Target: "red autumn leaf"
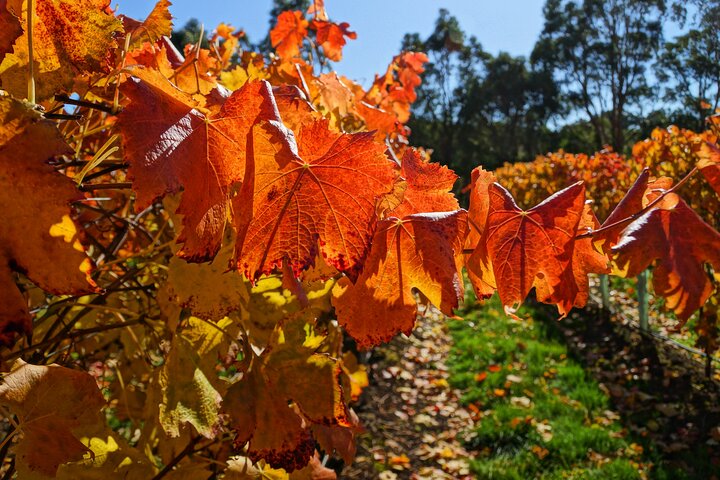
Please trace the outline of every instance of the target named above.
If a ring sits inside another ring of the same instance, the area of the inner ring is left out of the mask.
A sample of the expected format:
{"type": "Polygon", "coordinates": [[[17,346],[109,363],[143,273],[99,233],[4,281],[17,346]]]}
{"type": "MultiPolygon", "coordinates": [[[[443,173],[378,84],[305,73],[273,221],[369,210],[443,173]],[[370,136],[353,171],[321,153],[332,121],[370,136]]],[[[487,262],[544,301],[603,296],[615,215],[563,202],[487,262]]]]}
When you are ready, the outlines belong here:
{"type": "Polygon", "coordinates": [[[76,295],[90,293],[96,289],[90,277],[92,264],[79,241],[80,234],[70,215],[69,203],[82,197],[71,180],[57,172],[46,162],[55,156],[72,152],[53,122],[44,119],[26,104],[6,96],[0,96],[0,201],[4,207],[0,215],[2,226],[0,233],[0,344],[10,346],[18,333],[31,333],[32,323],[26,300],[15,285],[13,271],[25,273],[36,285],[51,293],[76,295]]]}
{"type": "Polygon", "coordinates": [[[612,249],[616,256],[614,260],[619,270],[627,277],[637,276],[654,262],[656,266],[653,272],[653,285],[655,293],[666,299],[666,307],[674,311],[683,323],[699,308],[704,304],[713,292],[713,285],[704,268],[705,263],[711,264],[716,272],[720,271],[720,234],[706,223],[676,194],[668,193],[656,206],[634,221],[624,230],[617,245],[612,249]]]}
{"type": "Polygon", "coordinates": [[[492,264],[500,298],[507,312],[511,313],[522,303],[533,286],[540,286],[544,297],[553,299],[563,317],[573,306],[579,291],[573,277],[572,264],[576,232],[583,213],[585,188],[579,182],[555,194],[530,210],[524,211],[519,208],[508,191],[495,182],[489,189],[490,201],[487,222],[487,250],[492,264]]]}
{"type": "Polygon", "coordinates": [[[18,0],[0,0],[0,61],[1,63],[6,54],[13,51],[13,45],[15,41],[23,32],[22,26],[19,18],[21,14],[22,1],[18,0]]]}
{"type": "Polygon", "coordinates": [[[469,228],[465,247],[473,252],[465,258],[468,277],[472,284],[476,295],[480,299],[485,299],[491,297],[497,288],[492,264],[487,249],[487,220],[490,207],[490,201],[489,190],[496,179],[493,173],[485,171],[482,167],[478,167],[473,170],[471,175],[470,204],[468,219],[469,228]]]}
{"type": "Polygon", "coordinates": [[[239,447],[248,442],[248,455],[254,462],[263,459],[275,468],[283,468],[289,471],[305,467],[314,451],[314,443],[311,433],[311,426],[315,424],[328,426],[353,427],[342,386],[342,363],[326,354],[315,353],[313,349],[297,344],[292,337],[292,328],[300,327],[301,336],[304,340],[304,322],[283,329],[283,343],[275,343],[260,356],[253,359],[251,370],[228,389],[223,405],[236,435],[235,444],[239,447]]]}
{"type": "MultiPolygon", "coordinates": [[[[610,273],[608,255],[599,252],[593,245],[593,239],[587,238],[575,239],[571,267],[573,276],[564,277],[564,281],[568,282],[567,288],[555,289],[548,277],[538,278],[535,283],[537,299],[544,303],[557,304],[562,316],[566,315],[569,311],[566,306],[570,305],[570,298],[568,293],[574,288],[575,296],[572,300],[572,306],[579,308],[585,306],[589,297],[589,286],[588,273],[610,273]]],[[[599,222],[588,204],[585,204],[581,219],[578,228],[578,235],[599,228],[599,222]]]]}
{"type": "Polygon", "coordinates": [[[308,33],[307,28],[309,24],[301,11],[284,11],[278,17],[277,24],[270,32],[270,36],[271,44],[281,58],[285,60],[299,56],[302,43],[308,33]]]}
{"type": "Polygon", "coordinates": [[[626,194],[602,225],[603,230],[593,236],[593,241],[601,246],[604,253],[610,253],[612,248],[618,241],[622,232],[629,224],[632,217],[640,212],[649,202],[648,195],[655,191],[666,190],[670,188],[672,184],[672,180],[667,177],[662,177],[655,179],[651,178],[649,171],[646,167],[640,174],[626,194]]]}
{"type": "Polygon", "coordinates": [[[345,37],[352,39],[357,39],[357,34],[349,30],[349,24],[345,22],[338,24],[333,22],[315,19],[310,26],[317,31],[316,39],[318,44],[322,47],[327,58],[333,61],[339,61],[342,57],[342,49],[346,42],[345,37]]]}
{"type": "Polygon", "coordinates": [[[255,127],[253,134],[254,164],[241,193],[233,202],[236,214],[238,266],[253,280],[287,262],[298,276],[299,272],[313,263],[318,248],[329,264],[353,277],[357,275],[361,263],[366,255],[376,222],[375,211],[376,199],[389,191],[395,178],[395,173],[385,153],[385,145],[374,141],[372,133],[342,134],[329,130],[327,121],[322,120],[303,125],[297,130],[298,153],[280,146],[281,134],[266,124],[255,127]]]}
{"type": "Polygon", "coordinates": [[[390,215],[400,218],[417,213],[452,211],[459,209],[459,205],[451,190],[457,178],[454,172],[446,167],[439,164],[424,161],[419,152],[412,148],[408,148],[403,156],[401,164],[403,177],[407,184],[401,204],[391,211],[390,215]]]}
{"type": "Polygon", "coordinates": [[[720,195],[720,146],[707,142],[701,147],[699,154],[700,159],[697,166],[715,191],[720,195]]]}
{"type": "Polygon", "coordinates": [[[183,214],[183,230],[177,242],[184,244],[178,255],[191,261],[200,262],[212,259],[219,249],[229,210],[229,202],[232,186],[243,180],[246,166],[247,139],[252,125],[261,120],[279,120],[269,84],[265,82],[249,82],[226,99],[216,114],[201,108],[191,97],[176,89],[155,70],[136,70],[137,78],[127,81],[121,88],[131,101],[118,118],[119,127],[122,133],[125,157],[130,164],[130,172],[137,197],[136,208],[140,211],[165,194],[184,191],[177,213],[183,214]]]}
{"type": "Polygon", "coordinates": [[[366,348],[388,340],[400,332],[409,333],[413,328],[417,313],[417,303],[413,292],[414,288],[447,315],[451,315],[463,293],[460,259],[467,226],[467,215],[465,211],[460,210],[453,212],[429,213],[410,215],[401,220],[393,218],[379,222],[370,253],[360,276],[354,286],[347,278],[341,279],[334,292],[333,302],[339,322],[356,341],[361,348],[366,348]]]}

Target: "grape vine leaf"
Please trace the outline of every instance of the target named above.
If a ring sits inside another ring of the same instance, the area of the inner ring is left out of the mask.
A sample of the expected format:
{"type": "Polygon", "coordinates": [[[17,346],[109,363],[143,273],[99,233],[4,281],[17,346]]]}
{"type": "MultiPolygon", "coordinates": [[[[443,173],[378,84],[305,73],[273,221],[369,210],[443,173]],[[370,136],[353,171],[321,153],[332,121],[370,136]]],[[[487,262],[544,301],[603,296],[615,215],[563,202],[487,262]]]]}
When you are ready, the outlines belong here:
{"type": "MultiPolygon", "coordinates": [[[[33,41],[35,68],[36,94],[38,101],[49,98],[58,91],[71,88],[76,75],[96,72],[109,73],[111,69],[108,61],[112,50],[117,47],[115,36],[122,31],[122,24],[115,16],[107,11],[109,0],[42,0],[34,3],[35,11],[33,26],[33,41]]],[[[27,96],[27,74],[29,59],[27,35],[27,3],[22,1],[22,13],[21,22],[24,32],[15,42],[13,52],[6,55],[0,65],[0,78],[3,88],[19,99],[27,96]]]]}
{"type": "Polygon", "coordinates": [[[159,0],[143,22],[141,22],[126,16],[120,15],[125,31],[125,35],[132,35],[130,49],[140,46],[144,42],[154,43],[165,36],[169,37],[172,33],[172,16],[169,11],[169,7],[173,4],[168,0],[159,0]]]}
{"type": "Polygon", "coordinates": [[[15,40],[23,33],[23,29],[19,17],[21,13],[22,5],[22,0],[0,0],[0,64],[7,53],[12,52],[15,40]]]}
{"type": "Polygon", "coordinates": [[[65,463],[60,465],[55,479],[60,480],[106,480],[110,478],[151,478],[157,472],[154,466],[140,450],[129,446],[124,439],[103,425],[104,429],[82,438],[82,443],[86,445],[89,451],[85,455],[83,459],[77,462],[65,463]]]}
{"type": "Polygon", "coordinates": [[[228,467],[224,473],[223,480],[335,480],[337,477],[334,471],[323,466],[316,452],[306,466],[299,470],[288,473],[282,469],[275,469],[270,467],[264,462],[259,462],[255,466],[249,458],[240,456],[229,459],[227,463],[228,467]]]}
{"type": "Polygon", "coordinates": [[[284,125],[294,132],[299,130],[304,123],[313,120],[320,120],[322,116],[307,99],[304,93],[297,87],[293,85],[281,85],[283,86],[273,87],[273,93],[284,125]]]}
{"type": "MultiPolygon", "coordinates": [[[[535,283],[537,299],[544,303],[557,304],[560,312],[563,317],[569,313],[569,307],[581,307],[585,306],[589,297],[589,284],[588,273],[594,273],[598,274],[610,272],[608,256],[595,248],[591,237],[574,240],[572,263],[572,277],[564,276],[562,282],[568,282],[568,288],[555,288],[548,277],[536,278],[535,283]],[[574,299],[570,292],[576,291],[574,299]],[[574,282],[574,289],[571,282],[574,282]]],[[[584,233],[599,228],[599,223],[589,204],[586,203],[578,227],[577,234],[584,233]]]]}
{"type": "Polygon", "coordinates": [[[346,42],[345,37],[352,39],[356,39],[358,35],[354,32],[349,30],[349,24],[345,22],[339,24],[329,21],[315,19],[311,24],[311,28],[317,31],[316,38],[317,42],[322,48],[327,58],[333,61],[339,61],[342,57],[342,49],[346,42]]]}
{"type": "Polygon", "coordinates": [[[316,353],[310,348],[283,340],[285,344],[277,341],[259,357],[253,359],[251,368],[240,381],[230,386],[224,398],[224,408],[236,433],[235,445],[239,447],[248,442],[248,456],[255,462],[263,459],[275,468],[283,468],[290,472],[305,466],[313,455],[315,445],[307,422],[332,425],[348,425],[348,412],[341,383],[341,363],[325,354],[316,353]]]}
{"type": "Polygon", "coordinates": [[[340,456],[346,464],[350,465],[355,457],[357,448],[356,441],[356,436],[364,431],[360,424],[360,420],[353,410],[350,409],[349,426],[328,425],[314,424],[312,427],[313,435],[318,443],[325,452],[333,452],[340,456]]]}
{"type": "Polygon", "coordinates": [[[415,288],[445,314],[451,315],[463,293],[461,266],[462,249],[467,229],[467,214],[463,209],[452,212],[412,214],[401,219],[393,218],[380,221],[372,243],[372,247],[359,278],[354,285],[346,278],[340,279],[333,293],[333,302],[339,322],[357,342],[359,347],[366,348],[387,341],[400,332],[409,333],[414,326],[417,313],[417,303],[413,292],[415,288]]]}
{"type": "Polygon", "coordinates": [[[220,319],[216,324],[191,317],[176,332],[167,358],[160,373],[159,382],[162,393],[159,414],[160,423],[167,434],[171,437],[178,437],[185,423],[192,425],[198,433],[208,438],[214,438],[220,420],[218,415],[222,398],[215,368],[218,358],[227,353],[229,339],[224,337],[224,332],[234,323],[228,318],[220,319]]]}
{"type": "Polygon", "coordinates": [[[372,133],[341,134],[330,130],[326,119],[302,125],[296,133],[298,151],[282,146],[283,134],[267,124],[255,126],[253,136],[254,162],[243,186],[243,191],[233,202],[236,213],[238,237],[236,254],[238,265],[251,280],[287,262],[298,277],[299,272],[312,264],[319,247],[328,264],[353,277],[357,275],[362,260],[366,255],[376,222],[375,210],[376,199],[391,189],[396,173],[385,153],[385,145],[375,141],[372,133]]]}
{"type": "Polygon", "coordinates": [[[453,186],[458,177],[453,171],[444,166],[424,160],[418,151],[412,148],[407,148],[401,160],[402,177],[406,180],[406,186],[401,203],[388,214],[392,216],[402,218],[410,214],[421,213],[454,211],[460,209],[456,198],[451,192],[453,186]]]}
{"type": "Polygon", "coordinates": [[[672,186],[672,180],[667,177],[651,178],[649,168],[644,168],[626,194],[611,213],[602,225],[602,230],[593,236],[593,241],[602,248],[605,253],[611,253],[613,246],[617,244],[623,231],[629,224],[631,220],[649,204],[648,195],[668,189],[672,186]]]}
{"type": "Polygon", "coordinates": [[[711,264],[716,272],[720,272],[720,234],[701,219],[680,197],[673,193],[668,193],[657,205],[635,220],[623,231],[618,243],[613,247],[614,261],[621,274],[628,277],[636,276],[655,262],[655,268],[653,272],[653,287],[656,294],[666,298],[666,308],[673,310],[683,324],[698,309],[703,305],[712,294],[714,287],[704,267],[706,263],[711,264]]]}
{"type": "Polygon", "coordinates": [[[489,189],[496,180],[495,174],[485,171],[482,167],[477,167],[471,173],[470,196],[470,203],[468,215],[469,228],[465,246],[473,252],[466,256],[465,262],[468,276],[478,299],[486,299],[492,296],[497,288],[492,264],[487,247],[487,221],[490,208],[490,198],[489,189]]]}
{"type": "Polygon", "coordinates": [[[708,182],[719,196],[720,194],[720,147],[716,144],[705,142],[700,149],[699,156],[698,167],[708,182]]]}
{"type": "Polygon", "coordinates": [[[312,0],[312,1],[307,11],[307,15],[312,15],[317,20],[328,20],[328,14],[326,9],[324,0],[312,0]]]}
{"type": "Polygon", "coordinates": [[[489,189],[489,207],[486,243],[489,256],[492,263],[499,295],[506,311],[511,315],[524,300],[533,286],[540,286],[544,297],[553,299],[563,316],[572,309],[578,294],[578,286],[574,279],[572,265],[575,238],[582,215],[585,201],[585,190],[581,181],[549,197],[538,205],[525,212],[519,208],[508,191],[495,182],[489,189]]]}
{"type": "Polygon", "coordinates": [[[97,289],[90,276],[93,266],[79,240],[80,234],[70,215],[69,203],[82,197],[71,180],[57,172],[46,162],[54,156],[71,152],[54,123],[43,119],[40,114],[21,102],[10,98],[0,96],[0,200],[5,207],[0,215],[3,227],[0,231],[0,316],[0,345],[11,346],[17,333],[31,333],[32,325],[26,301],[14,283],[12,270],[25,273],[34,283],[50,293],[77,295],[91,293],[97,289]],[[52,268],[48,268],[48,261],[52,261],[52,268]]]}
{"type": "Polygon", "coordinates": [[[287,60],[299,56],[302,43],[308,33],[308,22],[301,11],[284,11],[278,17],[276,26],[270,32],[271,45],[275,48],[277,53],[282,59],[287,60]]]}
{"type": "Polygon", "coordinates": [[[103,423],[100,413],[105,401],[92,376],[86,373],[55,365],[41,366],[28,364],[21,360],[16,360],[9,373],[5,374],[0,385],[0,404],[18,416],[19,424],[24,436],[15,447],[19,477],[27,478],[34,474],[54,477],[60,464],[80,460],[89,449],[76,437],[75,430],[84,427],[92,427],[103,423]]]}
{"type": "Polygon", "coordinates": [[[248,303],[250,294],[248,282],[236,271],[227,271],[234,251],[232,243],[222,247],[213,261],[208,263],[188,263],[178,257],[171,258],[168,265],[168,279],[169,293],[174,303],[190,310],[193,315],[209,320],[217,320],[232,312],[240,309],[248,303]]]}
{"type": "Polygon", "coordinates": [[[251,127],[259,120],[280,120],[268,82],[249,82],[226,99],[216,114],[203,109],[189,96],[178,90],[157,71],[139,68],[135,73],[136,77],[124,83],[122,89],[131,101],[120,115],[118,122],[123,138],[125,157],[130,164],[129,173],[133,179],[133,188],[137,195],[136,209],[141,211],[163,195],[184,190],[177,212],[183,216],[183,230],[177,240],[184,245],[177,255],[190,261],[200,262],[212,259],[220,248],[227,218],[230,214],[229,201],[234,186],[243,180],[247,161],[247,142],[251,127]]]}

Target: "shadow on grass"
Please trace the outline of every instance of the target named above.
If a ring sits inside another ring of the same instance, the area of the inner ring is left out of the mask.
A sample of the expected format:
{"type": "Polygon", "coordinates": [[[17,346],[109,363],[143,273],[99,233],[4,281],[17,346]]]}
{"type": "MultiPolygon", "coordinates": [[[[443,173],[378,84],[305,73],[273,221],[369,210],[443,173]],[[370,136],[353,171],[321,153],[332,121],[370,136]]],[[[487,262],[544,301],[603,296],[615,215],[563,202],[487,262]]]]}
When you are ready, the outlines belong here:
{"type": "MultiPolygon", "coordinates": [[[[609,332],[594,330],[578,316],[566,324],[551,320],[544,309],[525,309],[519,314],[526,319],[519,321],[506,317],[496,297],[482,306],[475,306],[471,295],[464,311],[464,320],[450,323],[454,344],[448,364],[451,370],[451,383],[465,392],[462,400],[475,414],[478,421],[475,434],[467,446],[475,456],[470,465],[478,478],[497,479],[640,479],[711,478],[715,469],[709,450],[696,444],[697,452],[687,449],[670,454],[662,440],[648,434],[649,426],[638,427],[649,416],[635,417],[617,398],[634,397],[633,401],[665,398],[656,387],[644,395],[640,387],[625,395],[624,386],[609,382],[608,378],[639,375],[650,385],[666,385],[668,375],[660,356],[614,340],[609,332]],[[642,353],[638,358],[631,350],[642,353]]],[[[688,389],[692,381],[671,373],[672,380],[667,387],[688,389]]],[[[714,422],[693,417],[693,421],[708,424],[714,422]]],[[[683,392],[671,392],[685,399],[683,392]]],[[[657,415],[651,415],[662,429],[657,415]]],[[[654,409],[648,402],[645,408],[654,409]]]]}

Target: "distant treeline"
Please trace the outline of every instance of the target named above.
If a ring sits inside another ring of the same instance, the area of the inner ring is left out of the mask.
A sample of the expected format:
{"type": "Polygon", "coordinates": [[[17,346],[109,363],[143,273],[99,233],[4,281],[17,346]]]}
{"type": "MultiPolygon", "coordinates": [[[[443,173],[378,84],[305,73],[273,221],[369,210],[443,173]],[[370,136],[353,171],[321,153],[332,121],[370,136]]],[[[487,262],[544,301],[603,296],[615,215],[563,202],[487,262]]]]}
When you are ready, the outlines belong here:
{"type": "Polygon", "coordinates": [[[463,32],[458,18],[441,9],[433,31],[426,39],[415,33],[404,36],[403,49],[425,50],[430,58],[409,125],[412,129],[411,144],[433,148],[433,159],[450,166],[465,179],[476,164],[494,168],[506,162],[529,161],[539,154],[562,149],[571,152],[595,152],[606,146],[626,154],[634,142],[647,136],[654,127],[673,124],[699,131],[704,129],[705,118],[714,112],[720,100],[720,0],[705,0],[674,2],[662,0],[547,0],[544,9],[544,27],[529,58],[503,53],[493,55],[485,51],[478,39],[463,32]],[[663,36],[669,21],[684,33],[670,40],[663,36]]]}

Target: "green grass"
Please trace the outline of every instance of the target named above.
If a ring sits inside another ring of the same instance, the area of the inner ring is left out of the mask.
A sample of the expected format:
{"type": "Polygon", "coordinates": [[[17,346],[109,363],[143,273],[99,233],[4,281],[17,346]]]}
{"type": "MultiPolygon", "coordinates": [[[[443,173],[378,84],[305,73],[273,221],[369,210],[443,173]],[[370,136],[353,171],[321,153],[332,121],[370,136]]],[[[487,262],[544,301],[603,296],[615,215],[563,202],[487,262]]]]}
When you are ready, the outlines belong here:
{"type": "Polygon", "coordinates": [[[474,437],[466,446],[475,455],[470,464],[472,471],[479,479],[600,479],[604,480],[654,478],[663,478],[662,472],[653,471],[652,464],[641,447],[628,437],[618,417],[610,412],[608,398],[577,362],[568,357],[565,346],[547,330],[545,322],[532,320],[529,309],[521,311],[519,316],[527,318],[519,321],[506,317],[496,297],[481,307],[473,305],[472,296],[461,321],[452,321],[450,326],[454,344],[449,361],[452,385],[464,391],[462,402],[479,417],[474,437]]]}

